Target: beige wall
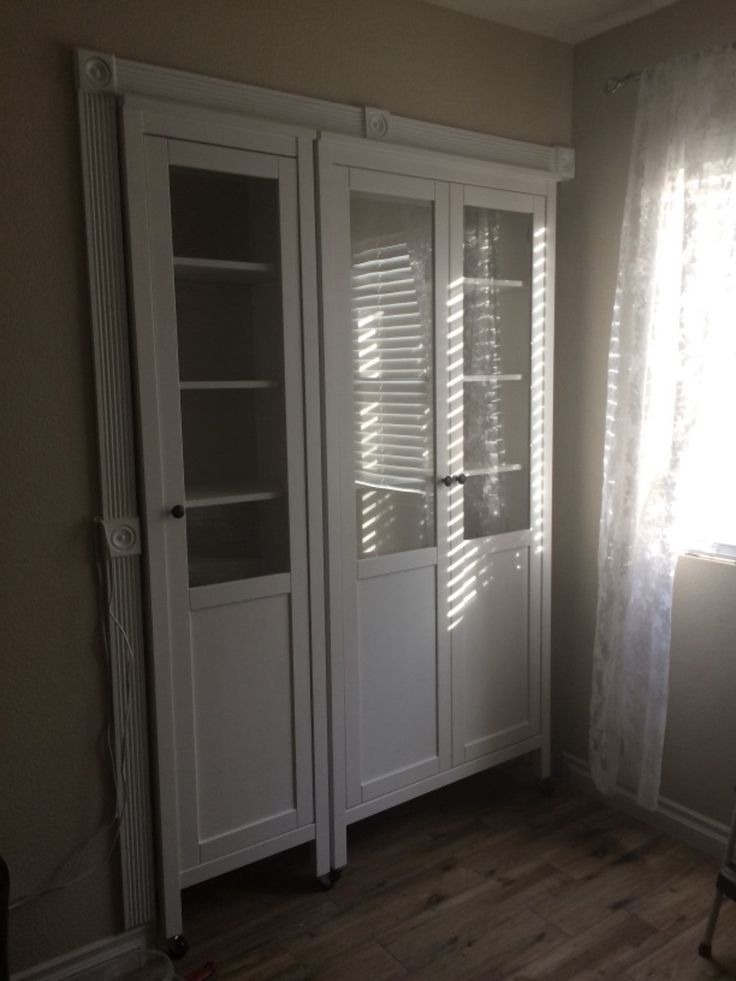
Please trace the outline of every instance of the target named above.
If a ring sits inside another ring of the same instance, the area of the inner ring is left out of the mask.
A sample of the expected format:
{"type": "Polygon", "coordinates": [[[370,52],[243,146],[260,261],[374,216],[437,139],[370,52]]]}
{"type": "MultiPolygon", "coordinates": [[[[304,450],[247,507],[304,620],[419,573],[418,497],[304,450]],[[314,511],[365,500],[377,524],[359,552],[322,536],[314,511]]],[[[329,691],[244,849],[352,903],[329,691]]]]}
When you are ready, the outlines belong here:
{"type": "MultiPolygon", "coordinates": [[[[1,268],[5,340],[0,366],[0,390],[4,394],[2,461],[7,498],[2,508],[3,567],[0,591],[4,643],[0,692],[0,850],[11,866],[14,895],[42,887],[59,863],[109,814],[110,792],[103,746],[107,696],[97,619],[91,521],[98,508],[93,391],[71,51],[74,46],[96,48],[130,58],[349,103],[378,105],[400,114],[541,143],[569,143],[572,55],[567,46],[408,0],[44,0],[6,0],[0,7],[2,195],[4,258],[1,268]]],[[[114,861],[79,885],[31,904],[11,917],[12,966],[18,970],[120,928],[117,879],[114,861]]]]}
{"type": "MultiPolygon", "coordinates": [[[[617,266],[617,255],[636,98],[636,84],[607,97],[602,90],[606,79],[690,51],[709,48],[736,37],[736,4],[731,0],[686,0],[582,44],[575,49],[573,140],[577,156],[577,178],[560,190],[555,408],[555,481],[553,587],[553,719],[556,749],[587,757],[587,733],[595,607],[597,538],[600,502],[607,345],[617,266]]],[[[701,560],[681,559],[675,585],[670,703],[663,775],[663,793],[679,803],[721,821],[728,821],[736,776],[736,728],[733,707],[736,686],[736,567],[701,560]]]]}

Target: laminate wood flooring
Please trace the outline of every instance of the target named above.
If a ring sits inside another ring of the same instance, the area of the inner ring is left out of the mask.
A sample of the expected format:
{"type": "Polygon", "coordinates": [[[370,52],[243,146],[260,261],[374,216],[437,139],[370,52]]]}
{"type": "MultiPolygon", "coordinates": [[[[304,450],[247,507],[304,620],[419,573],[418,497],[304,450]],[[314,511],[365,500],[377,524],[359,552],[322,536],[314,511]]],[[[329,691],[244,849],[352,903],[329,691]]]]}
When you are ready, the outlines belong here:
{"type": "Polygon", "coordinates": [[[192,949],[176,970],[181,976],[209,960],[217,964],[216,978],[232,981],[388,981],[401,978],[416,981],[595,981],[701,981],[736,977],[736,904],[724,902],[714,942],[714,959],[698,958],[697,948],[713,898],[717,863],[666,835],[559,784],[554,798],[543,797],[525,770],[515,767],[485,773],[357,824],[349,829],[349,864],[332,891],[319,891],[311,874],[309,849],[297,849],[187,890],[184,895],[185,932],[192,949]]]}

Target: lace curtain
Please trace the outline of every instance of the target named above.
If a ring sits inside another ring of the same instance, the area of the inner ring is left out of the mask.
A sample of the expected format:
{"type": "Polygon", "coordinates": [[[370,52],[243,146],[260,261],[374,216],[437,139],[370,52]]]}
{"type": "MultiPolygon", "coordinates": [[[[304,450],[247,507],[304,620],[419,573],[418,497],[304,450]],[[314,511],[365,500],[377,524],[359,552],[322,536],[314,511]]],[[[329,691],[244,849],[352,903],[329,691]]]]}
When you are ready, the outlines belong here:
{"type": "Polygon", "coordinates": [[[638,804],[653,809],[657,806],[666,718],[673,578],[678,551],[703,539],[717,540],[717,522],[733,522],[735,476],[733,431],[736,413],[736,53],[732,48],[684,57],[647,71],[642,76],[627,190],[609,356],[603,492],[599,550],[599,586],[589,744],[592,774],[599,789],[610,795],[620,784],[636,789],[638,804]]]}

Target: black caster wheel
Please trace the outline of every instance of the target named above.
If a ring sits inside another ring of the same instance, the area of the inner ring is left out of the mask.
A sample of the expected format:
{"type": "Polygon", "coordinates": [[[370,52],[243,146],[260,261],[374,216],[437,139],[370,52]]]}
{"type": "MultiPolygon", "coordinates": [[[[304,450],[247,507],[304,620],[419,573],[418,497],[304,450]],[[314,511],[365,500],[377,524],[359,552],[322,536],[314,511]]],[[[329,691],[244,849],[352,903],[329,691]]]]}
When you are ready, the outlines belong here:
{"type": "Polygon", "coordinates": [[[321,888],[326,891],[332,889],[335,884],[339,879],[341,874],[342,869],[335,869],[324,875],[318,877],[318,883],[321,888]]]}
{"type": "Polygon", "coordinates": [[[698,955],[704,958],[711,958],[712,949],[711,944],[707,943],[700,943],[698,947],[698,955]]]}
{"type": "Polygon", "coordinates": [[[177,960],[180,959],[186,955],[189,949],[189,945],[186,939],[183,935],[174,935],[168,939],[167,943],[169,956],[173,959],[177,960]]]}
{"type": "Polygon", "coordinates": [[[549,777],[539,780],[539,785],[541,795],[547,798],[551,798],[555,796],[555,788],[554,781],[549,777]]]}

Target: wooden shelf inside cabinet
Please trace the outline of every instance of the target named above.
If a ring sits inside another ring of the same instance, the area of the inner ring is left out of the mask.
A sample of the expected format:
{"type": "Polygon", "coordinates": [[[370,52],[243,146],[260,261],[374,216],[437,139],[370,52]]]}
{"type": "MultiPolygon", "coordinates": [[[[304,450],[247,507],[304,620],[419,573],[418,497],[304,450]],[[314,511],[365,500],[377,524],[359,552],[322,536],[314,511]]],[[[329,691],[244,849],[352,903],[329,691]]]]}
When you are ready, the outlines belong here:
{"type": "Polygon", "coordinates": [[[523,288],[526,283],[522,280],[513,280],[482,277],[464,277],[463,282],[464,286],[488,288],[492,288],[500,290],[510,290],[523,288]]]}
{"type": "Polygon", "coordinates": [[[186,503],[188,507],[212,507],[222,505],[272,500],[279,498],[281,494],[281,489],[257,481],[242,481],[231,487],[221,485],[215,486],[198,486],[188,488],[186,494],[186,503]]]}
{"type": "Polygon", "coordinates": [[[276,381],[268,379],[254,379],[246,380],[180,381],[180,391],[220,391],[243,390],[254,390],[273,389],[279,385],[276,381]]]}
{"type": "Polygon", "coordinates": [[[274,278],[276,270],[274,264],[186,257],[174,257],[174,269],[176,277],[181,280],[194,281],[239,283],[249,284],[268,281],[274,278]]]}

